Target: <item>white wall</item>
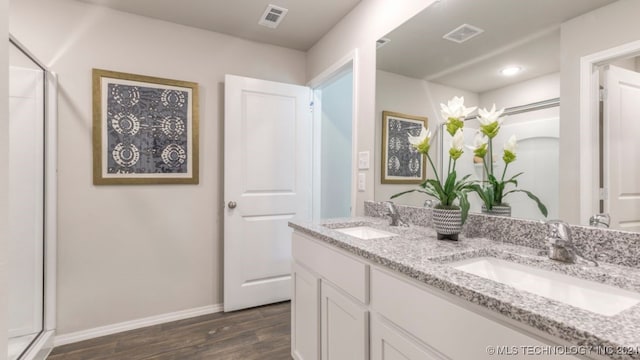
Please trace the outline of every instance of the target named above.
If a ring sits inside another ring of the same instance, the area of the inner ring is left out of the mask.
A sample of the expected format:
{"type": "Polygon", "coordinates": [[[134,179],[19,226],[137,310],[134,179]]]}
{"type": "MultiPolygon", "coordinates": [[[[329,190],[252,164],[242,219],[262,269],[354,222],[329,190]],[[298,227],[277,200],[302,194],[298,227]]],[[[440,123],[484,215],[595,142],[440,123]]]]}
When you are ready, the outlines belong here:
{"type": "Polygon", "coordinates": [[[322,100],[321,161],[321,218],[349,217],[351,213],[352,155],[352,109],[353,95],[352,86],[353,76],[352,72],[347,72],[322,89],[322,100]]]}
{"type": "Polygon", "coordinates": [[[578,185],[580,173],[579,160],[579,133],[581,122],[587,119],[580,119],[579,112],[580,71],[579,66],[580,58],[585,56],[640,39],[640,22],[636,20],[640,11],[640,1],[634,0],[621,0],[566,22],[561,25],[561,95],[562,103],[560,111],[561,124],[560,129],[560,151],[562,155],[560,161],[560,217],[572,223],[585,223],[588,219],[580,219],[579,212],[579,189],[578,185]]]}
{"type": "MultiPolygon", "coordinates": [[[[507,178],[521,172],[525,173],[518,178],[519,184],[518,188],[531,191],[539,197],[549,210],[549,218],[558,218],[558,162],[559,157],[558,146],[559,106],[505,117],[500,134],[493,140],[497,162],[493,172],[500,174],[504,164],[501,157],[504,142],[512,135],[516,135],[519,141],[517,160],[508,167],[507,178]]],[[[560,97],[560,73],[553,73],[483,93],[479,95],[481,107],[489,108],[495,103],[497,108],[521,106],[532,103],[560,97]]],[[[521,192],[509,196],[504,200],[512,206],[512,216],[530,219],[544,219],[534,202],[521,192]]],[[[477,208],[478,199],[472,195],[473,203],[477,208]]],[[[512,185],[508,185],[508,190],[512,189],[512,185]]]]}
{"type": "Polygon", "coordinates": [[[484,92],[479,94],[479,101],[480,107],[489,108],[495,103],[497,108],[509,108],[560,97],[560,72],[542,76],[493,90],[484,92]]]}
{"type": "MultiPolygon", "coordinates": [[[[0,33],[4,34],[4,40],[0,46],[0,120],[0,164],[3,164],[2,169],[3,174],[8,174],[9,152],[9,130],[8,87],[9,83],[8,78],[8,61],[9,57],[8,50],[8,12],[9,5],[8,0],[0,0],[0,33]]],[[[1,176],[0,179],[0,331],[4,334],[8,334],[7,310],[8,288],[7,281],[8,225],[8,176],[1,176]]],[[[5,360],[7,357],[7,336],[3,334],[0,338],[0,360],[5,360]]]]}
{"type": "MultiPolygon", "coordinates": [[[[428,120],[428,128],[435,134],[436,130],[441,122],[440,103],[445,103],[455,96],[464,96],[466,106],[476,106],[478,102],[478,96],[474,93],[392,73],[379,70],[376,73],[375,134],[375,153],[376,163],[374,175],[375,179],[375,199],[379,201],[389,200],[392,195],[407,190],[414,189],[418,185],[390,184],[382,184],[381,180],[382,116],[382,111],[389,111],[418,116],[426,116],[428,120]]],[[[427,197],[423,194],[413,193],[394,199],[395,203],[417,206],[422,206],[427,197]]],[[[439,143],[437,141],[438,136],[434,136],[434,141],[430,151],[432,159],[437,167],[439,143]]],[[[428,164],[427,171],[427,178],[433,178],[433,171],[428,164]]]]}
{"type": "MultiPolygon", "coordinates": [[[[403,2],[401,7],[395,0],[364,0],[338,23],[319,41],[307,52],[307,79],[313,79],[335,63],[346,56],[355,48],[358,52],[358,59],[357,66],[354,72],[357,95],[355,103],[358,112],[357,127],[357,151],[369,151],[374,154],[376,116],[375,111],[375,100],[376,52],[375,41],[401,24],[431,4],[435,0],[413,0],[403,2]]],[[[374,186],[376,179],[373,168],[378,166],[374,166],[366,172],[367,179],[366,186],[366,191],[357,193],[356,201],[357,209],[357,214],[363,214],[365,200],[370,200],[374,198],[374,186]]],[[[371,164],[378,164],[379,158],[372,155],[371,164]]]]}
{"type": "Polygon", "coordinates": [[[59,75],[58,274],[58,335],[159,314],[222,303],[223,83],[225,73],[299,84],[305,83],[305,53],[247,41],[228,36],[119,12],[75,1],[13,0],[10,6],[11,31],[27,48],[59,75]],[[92,186],[92,115],[91,68],[98,68],[196,82],[200,83],[200,185],[92,186]]]}

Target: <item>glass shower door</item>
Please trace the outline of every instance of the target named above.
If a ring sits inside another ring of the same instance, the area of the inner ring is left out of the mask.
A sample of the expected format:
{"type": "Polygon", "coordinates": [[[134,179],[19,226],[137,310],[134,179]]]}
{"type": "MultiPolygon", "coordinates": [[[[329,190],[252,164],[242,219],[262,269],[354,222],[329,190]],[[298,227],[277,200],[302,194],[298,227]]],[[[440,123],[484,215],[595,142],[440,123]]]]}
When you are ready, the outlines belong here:
{"type": "Polygon", "coordinates": [[[40,68],[12,44],[10,50],[9,95],[10,115],[9,214],[10,233],[9,242],[8,272],[9,298],[9,335],[8,360],[18,359],[43,330],[44,241],[44,71],[40,68]]]}

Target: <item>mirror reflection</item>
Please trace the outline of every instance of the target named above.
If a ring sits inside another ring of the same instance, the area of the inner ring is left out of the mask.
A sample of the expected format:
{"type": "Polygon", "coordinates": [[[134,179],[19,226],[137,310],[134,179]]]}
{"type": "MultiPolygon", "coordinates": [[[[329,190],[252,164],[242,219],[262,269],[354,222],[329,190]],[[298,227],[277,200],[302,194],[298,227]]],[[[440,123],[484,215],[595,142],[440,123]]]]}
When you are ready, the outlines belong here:
{"type": "MultiPolygon", "coordinates": [[[[577,101],[561,95],[561,88],[579,90],[575,76],[579,71],[579,61],[568,62],[578,55],[583,56],[621,43],[613,28],[607,35],[610,19],[623,20],[628,14],[640,11],[640,2],[632,0],[567,0],[561,1],[488,0],[471,2],[462,0],[440,0],[378,41],[376,99],[376,157],[382,154],[382,111],[428,118],[428,128],[435,134],[431,154],[440,173],[447,173],[447,151],[451,145],[451,136],[443,130],[440,106],[455,96],[464,96],[466,107],[505,108],[505,116],[498,135],[494,139],[494,173],[502,174],[502,146],[514,134],[517,139],[517,159],[507,168],[507,177],[523,172],[518,178],[518,189],[525,189],[538,196],[548,209],[548,218],[562,218],[572,222],[586,224],[590,217],[582,215],[577,180],[580,147],[575,139],[580,117],[577,101]],[[598,49],[579,29],[586,26],[595,21],[609,40],[598,38],[598,49]],[[571,114],[563,120],[561,114],[571,114]]],[[[622,149],[613,142],[616,129],[638,127],[630,122],[633,115],[616,116],[622,124],[607,118],[608,104],[599,104],[596,96],[593,106],[602,108],[603,115],[599,122],[594,163],[597,169],[593,171],[595,190],[603,196],[588,209],[594,214],[611,213],[610,219],[597,215],[594,225],[605,226],[609,221],[612,228],[639,231],[640,218],[618,216],[616,212],[629,212],[633,206],[640,212],[640,205],[626,203],[610,191],[623,192],[614,185],[622,182],[626,192],[640,194],[635,188],[639,174],[616,174],[611,168],[623,154],[635,154],[639,151],[634,142],[622,149]]],[[[535,202],[523,193],[512,193],[505,200],[511,207],[511,216],[530,219],[545,219],[535,202]]],[[[479,181],[487,180],[482,161],[475,157],[472,150],[467,149],[457,163],[457,171],[479,181]]],[[[623,68],[626,79],[640,71],[640,62],[637,56],[626,55],[601,63],[596,70],[612,73],[611,69],[623,68]]],[[[387,200],[394,194],[414,188],[414,184],[390,184],[380,182],[385,165],[384,159],[376,170],[375,200],[387,200]]],[[[465,144],[472,145],[480,124],[473,112],[466,120],[464,127],[465,144]]],[[[414,193],[393,200],[399,203],[422,207],[428,198],[422,194],[414,193]]],[[[470,194],[471,212],[480,212],[482,202],[478,196],[470,194]]],[[[640,98],[626,101],[628,114],[640,112],[631,104],[640,104],[640,98]]],[[[623,97],[639,96],[640,91],[623,91],[623,97]]],[[[600,86],[609,87],[606,83],[612,76],[602,75],[600,86]]],[[[427,167],[427,177],[433,177],[433,172],[427,167]]]]}

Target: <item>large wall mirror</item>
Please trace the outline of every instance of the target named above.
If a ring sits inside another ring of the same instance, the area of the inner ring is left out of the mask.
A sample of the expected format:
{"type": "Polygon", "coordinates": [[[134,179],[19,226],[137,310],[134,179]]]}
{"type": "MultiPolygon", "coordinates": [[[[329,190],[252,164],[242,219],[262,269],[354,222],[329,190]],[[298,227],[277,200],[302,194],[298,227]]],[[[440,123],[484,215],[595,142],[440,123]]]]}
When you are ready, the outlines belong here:
{"type": "MultiPolygon", "coordinates": [[[[494,139],[496,171],[500,171],[502,146],[512,134],[518,138],[517,160],[509,165],[508,172],[513,175],[521,171],[518,187],[536,193],[548,209],[548,219],[559,218],[584,225],[589,221],[580,212],[581,202],[578,181],[584,168],[579,168],[580,156],[580,122],[592,120],[579,118],[580,57],[640,39],[640,27],[632,14],[640,14],[640,0],[542,0],[533,2],[524,0],[439,0],[378,41],[376,83],[376,157],[382,154],[382,112],[387,111],[428,118],[428,126],[435,135],[431,151],[439,169],[446,173],[446,156],[452,138],[441,127],[440,105],[455,96],[464,96],[466,106],[507,108],[499,135],[494,139]]],[[[621,103],[623,108],[612,110],[614,101],[599,103],[595,92],[592,106],[602,110],[593,134],[587,134],[593,142],[593,191],[603,195],[588,208],[593,213],[611,213],[611,228],[640,232],[640,167],[619,165],[623,156],[635,165],[640,149],[636,141],[622,141],[623,129],[640,129],[631,118],[640,113],[640,84],[628,86],[630,80],[640,76],[640,44],[637,52],[630,51],[594,65],[594,70],[602,75],[594,87],[610,88],[614,76],[625,76],[622,88],[604,94],[618,93],[615,103],[621,103]],[[629,216],[630,209],[637,212],[629,216]]],[[[512,206],[512,217],[540,220],[546,219],[527,195],[515,193],[505,200],[512,206]]],[[[381,171],[386,164],[381,161],[376,170],[375,200],[389,200],[389,196],[416,187],[410,184],[389,184],[381,182],[381,171]]],[[[471,150],[467,150],[457,163],[457,170],[481,182],[486,177],[471,150]]],[[[473,112],[465,122],[465,144],[471,145],[479,125],[473,112]]],[[[427,199],[423,194],[413,193],[394,199],[397,203],[422,206],[427,199]]],[[[481,203],[477,195],[471,195],[471,212],[479,212],[481,203]]],[[[427,176],[432,178],[432,170],[428,167],[427,176]]]]}

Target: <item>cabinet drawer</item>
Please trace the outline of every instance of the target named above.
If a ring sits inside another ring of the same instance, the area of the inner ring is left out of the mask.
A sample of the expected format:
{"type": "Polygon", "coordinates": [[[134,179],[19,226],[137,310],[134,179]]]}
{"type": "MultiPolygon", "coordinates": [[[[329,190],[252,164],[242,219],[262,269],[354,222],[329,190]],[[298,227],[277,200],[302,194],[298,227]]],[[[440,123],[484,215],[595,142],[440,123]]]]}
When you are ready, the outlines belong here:
{"type": "Polygon", "coordinates": [[[293,258],[298,262],[304,265],[318,274],[361,302],[367,304],[369,300],[369,265],[359,261],[337,250],[332,249],[295,231],[293,237],[292,250],[293,258]]]}
{"type": "MultiPolygon", "coordinates": [[[[533,346],[546,346],[544,342],[458,305],[445,298],[445,294],[436,294],[436,290],[431,291],[425,286],[418,286],[385,271],[374,268],[371,272],[371,305],[372,309],[432,348],[452,359],[495,359],[501,356],[490,355],[487,350],[489,346],[510,348],[509,349],[533,346]]],[[[578,359],[571,356],[543,356],[536,356],[536,359],[578,359]]],[[[522,353],[504,358],[521,359],[522,353]]]]}

